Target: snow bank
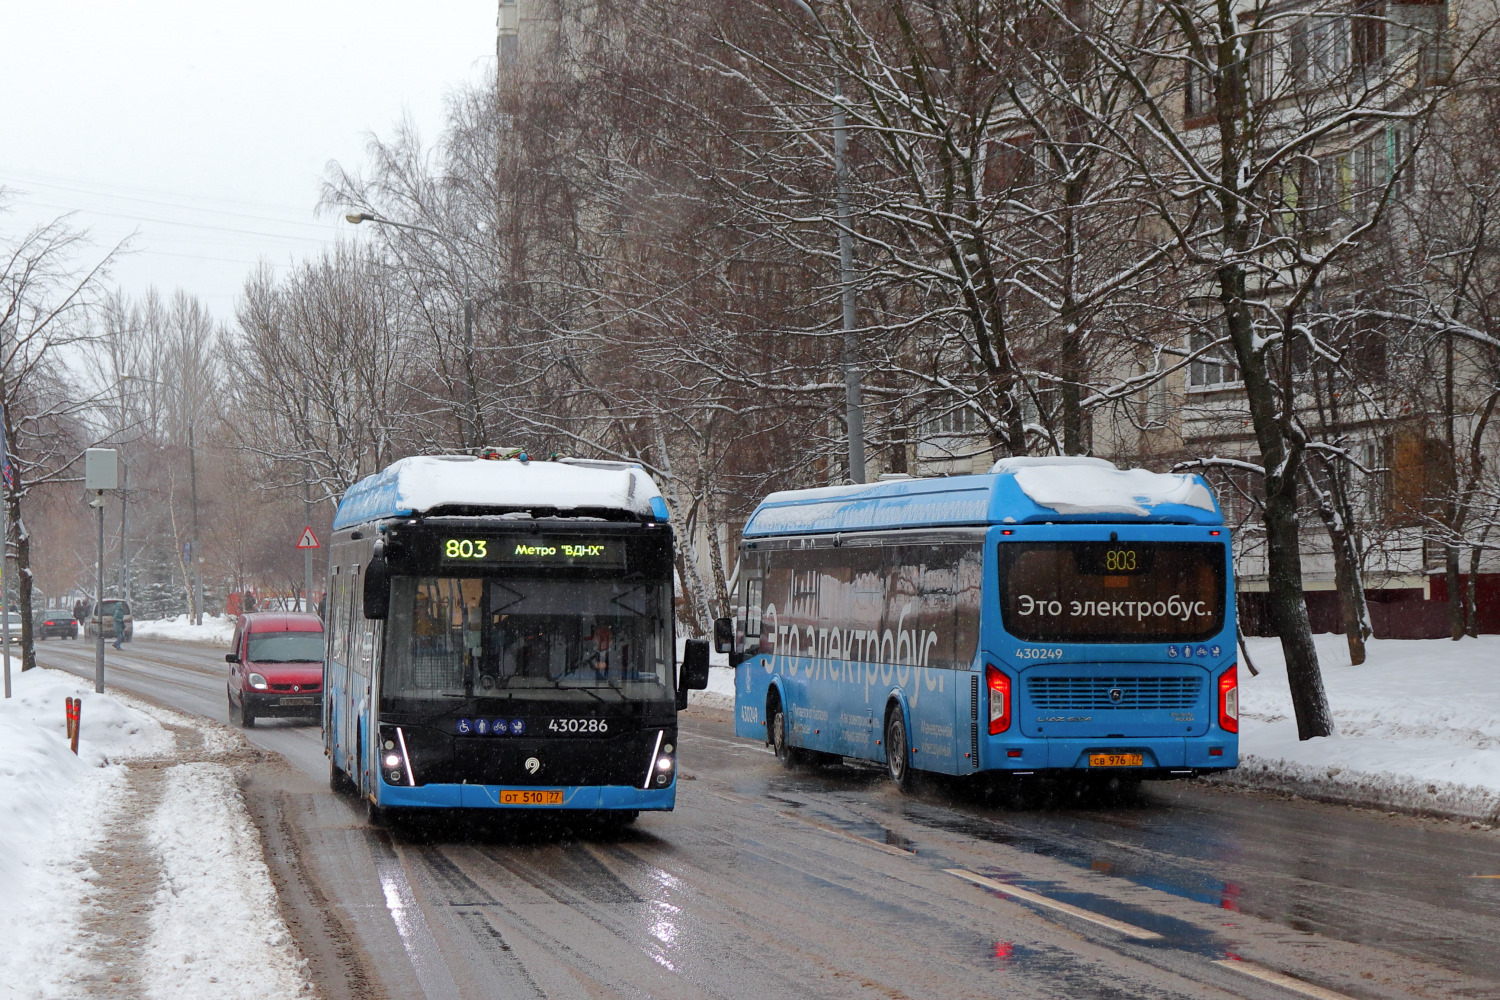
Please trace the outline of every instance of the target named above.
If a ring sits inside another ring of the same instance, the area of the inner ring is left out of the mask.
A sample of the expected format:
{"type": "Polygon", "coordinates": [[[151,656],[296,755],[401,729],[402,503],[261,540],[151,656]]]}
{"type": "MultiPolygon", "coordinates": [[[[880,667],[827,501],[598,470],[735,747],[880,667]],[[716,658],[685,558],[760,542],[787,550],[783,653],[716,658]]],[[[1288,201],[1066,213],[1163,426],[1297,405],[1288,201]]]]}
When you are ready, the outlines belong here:
{"type": "Polygon", "coordinates": [[[1343,635],[1315,636],[1323,676],[1338,732],[1334,737],[1299,742],[1279,639],[1250,638],[1249,652],[1261,675],[1254,677],[1241,667],[1241,768],[1223,780],[1377,807],[1453,815],[1494,822],[1500,818],[1500,636],[1447,640],[1369,640],[1365,665],[1351,667],[1343,635]]]}
{"type": "Polygon", "coordinates": [[[144,982],[148,996],[161,1000],[200,1000],[204,998],[288,998],[311,992],[300,957],[278,912],[275,891],[261,857],[261,844],[229,769],[216,763],[181,764],[169,770],[163,796],[151,821],[150,838],[163,863],[166,886],[157,893],[144,961],[144,982]]]}
{"type": "Polygon", "coordinates": [[[1143,469],[1117,469],[1112,464],[1096,459],[1069,459],[1048,462],[1002,459],[994,465],[992,472],[1010,472],[1023,493],[1038,505],[1065,514],[1122,514],[1148,516],[1151,508],[1167,504],[1179,504],[1216,512],[1213,497],[1197,476],[1153,472],[1143,469]]]}
{"type": "Polygon", "coordinates": [[[174,738],[149,716],[128,707],[108,695],[98,695],[81,679],[62,672],[40,668],[25,672],[13,671],[13,698],[0,701],[0,942],[0,997],[69,997],[87,950],[79,932],[95,874],[84,861],[102,842],[105,829],[126,803],[126,777],[120,758],[157,755],[170,749],[174,738]],[[83,698],[80,750],[76,757],[67,744],[64,699],[70,696],[83,698]]]}
{"type": "Polygon", "coordinates": [[[227,645],[231,642],[237,618],[231,616],[205,616],[202,625],[194,625],[186,614],[166,619],[134,622],[134,637],[138,639],[151,639],[227,645]]]}

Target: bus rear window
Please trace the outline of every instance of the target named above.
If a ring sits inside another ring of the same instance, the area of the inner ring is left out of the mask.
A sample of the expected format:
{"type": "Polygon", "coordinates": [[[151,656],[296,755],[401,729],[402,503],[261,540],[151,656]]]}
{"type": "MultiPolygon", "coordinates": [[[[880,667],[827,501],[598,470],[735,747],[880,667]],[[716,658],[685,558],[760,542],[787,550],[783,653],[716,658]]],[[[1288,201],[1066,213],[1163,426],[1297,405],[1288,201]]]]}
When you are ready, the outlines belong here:
{"type": "Polygon", "coordinates": [[[1019,640],[1037,642],[1152,642],[1195,641],[1210,638],[1222,630],[1225,617],[1225,553],[1223,543],[1109,542],[1000,543],[998,560],[1003,619],[1006,631],[1019,640]]]}

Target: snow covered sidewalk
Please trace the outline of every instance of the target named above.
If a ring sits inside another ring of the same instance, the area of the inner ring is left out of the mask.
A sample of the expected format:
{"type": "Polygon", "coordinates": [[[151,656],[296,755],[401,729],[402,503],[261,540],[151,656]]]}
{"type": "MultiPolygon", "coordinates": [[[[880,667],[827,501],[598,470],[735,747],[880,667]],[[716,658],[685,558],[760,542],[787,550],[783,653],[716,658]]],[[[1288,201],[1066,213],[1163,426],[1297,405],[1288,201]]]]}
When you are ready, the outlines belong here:
{"type": "Polygon", "coordinates": [[[1365,665],[1350,666],[1346,640],[1338,634],[1314,637],[1338,735],[1304,742],[1298,740],[1279,639],[1251,638],[1247,648],[1261,675],[1253,678],[1241,664],[1241,768],[1225,779],[1231,783],[1285,791],[1331,801],[1465,818],[1493,825],[1500,822],[1500,636],[1445,640],[1370,640],[1365,665]]]}
{"type": "Polygon", "coordinates": [[[238,733],[218,724],[179,715],[118,694],[96,695],[88,683],[68,673],[41,668],[13,675],[14,698],[0,702],[0,942],[0,998],[70,998],[94,994],[206,1000],[310,996],[303,963],[277,910],[274,889],[262,858],[259,836],[238,793],[231,765],[256,755],[238,733]],[[65,738],[64,698],[83,698],[80,749],[74,757],[65,738]]]}

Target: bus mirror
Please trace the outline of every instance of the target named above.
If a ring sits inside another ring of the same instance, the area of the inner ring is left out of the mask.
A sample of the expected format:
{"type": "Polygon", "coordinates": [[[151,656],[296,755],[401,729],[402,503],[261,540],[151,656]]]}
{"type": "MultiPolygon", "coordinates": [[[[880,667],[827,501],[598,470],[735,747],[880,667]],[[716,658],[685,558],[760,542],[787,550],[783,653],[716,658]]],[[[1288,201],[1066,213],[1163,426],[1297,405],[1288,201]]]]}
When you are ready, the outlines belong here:
{"type": "Polygon", "coordinates": [[[389,606],[390,586],[388,564],[383,553],[377,553],[370,561],[366,568],[363,583],[363,616],[368,619],[384,619],[388,616],[389,606]]]}
{"type": "Polygon", "coordinates": [[[734,638],[733,618],[719,618],[714,621],[714,651],[721,653],[732,653],[734,638]]]}
{"type": "Polygon", "coordinates": [[[682,662],[680,684],[681,691],[707,689],[709,676],[709,645],[706,640],[696,639],[688,639],[685,644],[682,662]]]}

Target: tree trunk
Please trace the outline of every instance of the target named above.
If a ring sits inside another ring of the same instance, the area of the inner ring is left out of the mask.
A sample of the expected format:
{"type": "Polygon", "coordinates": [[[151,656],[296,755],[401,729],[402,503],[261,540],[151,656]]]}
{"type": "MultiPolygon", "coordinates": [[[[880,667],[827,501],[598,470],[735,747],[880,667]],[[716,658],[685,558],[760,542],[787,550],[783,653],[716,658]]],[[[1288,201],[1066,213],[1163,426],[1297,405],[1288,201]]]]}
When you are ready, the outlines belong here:
{"type": "Polygon", "coordinates": [[[15,533],[16,577],[18,612],[21,619],[19,637],[23,672],[36,666],[32,618],[32,601],[33,597],[32,576],[29,564],[29,538],[22,519],[19,492],[22,488],[21,470],[13,464],[13,482],[6,490],[6,522],[4,554],[8,558],[12,528],[15,533]]]}
{"type": "MultiPolygon", "coordinates": [[[[1470,564],[1468,577],[1465,589],[1465,609],[1467,624],[1467,634],[1472,637],[1478,637],[1477,585],[1483,549],[1477,544],[1470,549],[1470,564]]],[[[1488,532],[1482,532],[1480,539],[1481,544],[1488,532]]]]}
{"type": "Polygon", "coordinates": [[[1445,544],[1445,576],[1451,638],[1456,642],[1466,635],[1466,628],[1463,587],[1461,577],[1460,551],[1457,544],[1445,544]]]}
{"type": "MultiPolygon", "coordinates": [[[[1301,575],[1297,480],[1299,459],[1282,433],[1279,418],[1281,405],[1268,372],[1265,351],[1256,345],[1252,317],[1245,297],[1246,277],[1244,265],[1233,261],[1220,267],[1217,274],[1228,331],[1240,363],[1252,423],[1265,467],[1265,524],[1268,559],[1268,612],[1282,644],[1299,736],[1302,740],[1332,735],[1332,719],[1311,634],[1301,575]]],[[[1226,213],[1232,240],[1245,224],[1236,222],[1226,213]]],[[[1237,239],[1245,242],[1248,234],[1238,233],[1237,239]]]]}
{"type": "Polygon", "coordinates": [[[1331,532],[1333,541],[1336,582],[1340,598],[1341,618],[1349,650],[1351,665],[1362,665],[1365,661],[1366,616],[1361,613],[1364,609],[1364,598],[1361,574],[1352,556],[1352,546],[1346,532],[1331,532]]]}

